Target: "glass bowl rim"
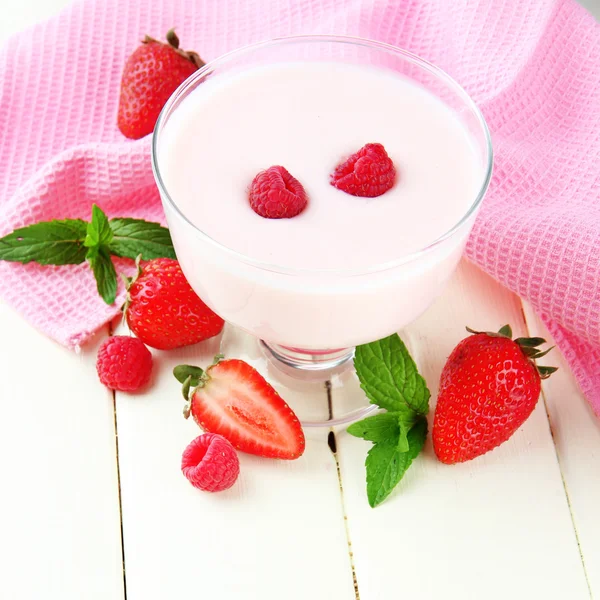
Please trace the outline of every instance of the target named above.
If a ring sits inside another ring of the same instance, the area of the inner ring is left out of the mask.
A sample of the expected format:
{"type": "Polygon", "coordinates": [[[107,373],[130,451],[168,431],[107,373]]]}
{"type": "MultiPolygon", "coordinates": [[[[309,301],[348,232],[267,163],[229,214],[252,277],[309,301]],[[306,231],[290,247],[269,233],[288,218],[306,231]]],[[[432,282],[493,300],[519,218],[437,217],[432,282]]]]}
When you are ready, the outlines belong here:
{"type": "Polygon", "coordinates": [[[290,275],[328,275],[340,277],[356,276],[385,271],[410,262],[427,253],[458,232],[477,210],[481,203],[491,180],[493,164],[493,150],[490,132],[484,117],[475,103],[462,86],[443,70],[410,51],[382,42],[360,37],[337,35],[295,35],[275,38],[243,46],[226,53],[207,63],[183,82],[175,91],[161,110],[152,135],[151,152],[152,171],[162,199],[167,202],[178,216],[208,243],[240,261],[263,270],[290,275]],[[214,239],[195,225],[183,212],[169,194],[162,178],[158,164],[157,153],[158,138],[164,122],[171,113],[176,102],[188,92],[198,80],[214,68],[244,54],[274,46],[313,42],[349,44],[383,51],[400,56],[445,82],[461,99],[476,118],[485,138],[485,148],[487,159],[481,183],[474,201],[468,209],[452,227],[440,236],[422,248],[394,259],[367,267],[322,269],[288,267],[257,259],[232,249],[214,239]]]}

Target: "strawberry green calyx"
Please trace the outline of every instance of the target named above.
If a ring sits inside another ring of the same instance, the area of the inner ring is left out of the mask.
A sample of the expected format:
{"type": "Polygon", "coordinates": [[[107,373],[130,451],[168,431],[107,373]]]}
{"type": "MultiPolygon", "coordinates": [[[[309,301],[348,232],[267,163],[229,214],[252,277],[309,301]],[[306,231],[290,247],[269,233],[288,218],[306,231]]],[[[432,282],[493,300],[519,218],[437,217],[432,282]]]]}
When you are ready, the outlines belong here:
{"type": "Polygon", "coordinates": [[[198,69],[204,66],[206,64],[195,51],[185,51],[179,48],[180,42],[178,37],[175,32],[174,28],[171,28],[166,35],[167,44],[156,39],[146,35],[142,41],[142,43],[148,44],[149,43],[157,43],[170,46],[174,50],[181,56],[194,64],[198,69]]]}
{"type": "MultiPolygon", "coordinates": [[[[192,399],[196,390],[205,386],[210,379],[208,372],[197,366],[183,364],[176,366],[173,370],[173,375],[182,385],[182,394],[186,403],[183,409],[184,418],[189,418],[192,399]]],[[[211,366],[214,366],[224,359],[224,354],[217,354],[214,358],[211,366]]]]}
{"type": "Polygon", "coordinates": [[[166,40],[173,48],[178,49],[179,49],[180,42],[178,37],[175,32],[174,28],[172,28],[167,32],[166,36],[166,40]]]}
{"type": "Polygon", "coordinates": [[[534,361],[548,354],[555,346],[542,350],[538,347],[547,343],[545,339],[540,337],[520,337],[513,340],[512,335],[512,329],[510,325],[506,323],[498,332],[477,331],[466,326],[467,331],[472,334],[484,334],[493,337],[503,337],[514,341],[520,348],[523,353],[535,366],[541,379],[547,379],[550,375],[558,370],[558,367],[538,366],[534,361]]]}
{"type": "Polygon", "coordinates": [[[500,328],[498,332],[485,331],[481,331],[475,330],[467,326],[466,329],[469,333],[474,334],[485,334],[491,337],[504,337],[512,340],[512,330],[511,325],[507,324],[500,328]]]}
{"type": "Polygon", "coordinates": [[[142,269],[141,265],[142,255],[140,254],[135,258],[136,273],[131,277],[124,275],[126,274],[121,273],[121,278],[124,284],[126,291],[126,296],[125,301],[121,308],[122,314],[122,323],[125,324],[126,322],[127,310],[131,302],[131,297],[129,291],[132,285],[139,277],[142,273],[142,269]]]}
{"type": "Polygon", "coordinates": [[[191,401],[195,390],[200,384],[204,385],[205,381],[209,379],[209,377],[204,370],[196,366],[183,364],[176,366],[173,370],[173,375],[182,385],[182,392],[185,402],[183,409],[183,414],[185,419],[189,419],[191,408],[191,401]]]}

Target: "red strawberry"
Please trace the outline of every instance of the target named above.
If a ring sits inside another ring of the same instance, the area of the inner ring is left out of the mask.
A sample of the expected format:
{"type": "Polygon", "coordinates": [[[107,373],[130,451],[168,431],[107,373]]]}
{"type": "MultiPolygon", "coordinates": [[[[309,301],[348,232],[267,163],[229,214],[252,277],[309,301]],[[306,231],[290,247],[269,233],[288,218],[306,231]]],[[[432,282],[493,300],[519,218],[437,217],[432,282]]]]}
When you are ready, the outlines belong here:
{"type": "Polygon", "coordinates": [[[160,112],[168,99],[181,83],[204,64],[196,53],[179,50],[179,41],[173,29],[166,36],[168,45],[147,36],[126,62],[122,76],[118,115],[118,128],[127,138],[138,139],[152,132],[160,112]]]}
{"type": "Polygon", "coordinates": [[[184,395],[190,402],[183,413],[187,417],[191,413],[197,424],[205,431],[221,435],[241,451],[269,458],[296,459],[304,452],[305,440],[301,426],[295,414],[270,384],[252,367],[245,362],[237,359],[221,360],[219,355],[213,364],[204,373],[198,368],[185,365],[176,368],[174,373],[178,380],[184,382],[184,395]],[[191,383],[197,386],[189,393],[191,383]]]}
{"type": "Polygon", "coordinates": [[[307,195],[301,183],[296,179],[282,166],[273,166],[268,169],[257,174],[251,184],[249,192],[249,200],[251,208],[260,216],[271,219],[290,218],[294,217],[303,211],[307,204],[307,195]]]}
{"type": "Polygon", "coordinates": [[[436,455],[441,462],[448,464],[464,462],[486,453],[509,439],[531,414],[540,395],[540,379],[548,377],[557,368],[536,366],[533,360],[547,354],[549,350],[541,351],[537,348],[546,341],[540,338],[519,338],[513,341],[510,326],[506,325],[497,333],[485,333],[470,331],[473,335],[461,341],[451,354],[442,372],[433,428],[433,444],[436,455]]]}
{"type": "Polygon", "coordinates": [[[225,322],[209,308],[205,304],[192,289],[184,275],[178,262],[168,258],[161,258],[150,261],[140,269],[138,274],[129,285],[127,302],[125,307],[126,319],[131,330],[147,345],[159,349],[172,349],[201,342],[220,333],[225,322]]]}
{"type": "Polygon", "coordinates": [[[337,166],[331,176],[331,185],[353,196],[366,197],[375,197],[380,196],[393,187],[396,177],[396,169],[382,144],[376,143],[368,143],[345,161],[337,166]]]}

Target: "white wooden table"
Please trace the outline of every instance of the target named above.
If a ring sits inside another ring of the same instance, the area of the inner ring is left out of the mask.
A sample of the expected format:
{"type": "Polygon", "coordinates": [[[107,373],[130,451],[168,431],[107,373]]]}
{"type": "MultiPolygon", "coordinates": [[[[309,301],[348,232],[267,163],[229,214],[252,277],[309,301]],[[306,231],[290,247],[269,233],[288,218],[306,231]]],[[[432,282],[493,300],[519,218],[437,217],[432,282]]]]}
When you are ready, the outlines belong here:
{"type": "MultiPolygon", "coordinates": [[[[156,353],[158,375],[153,389],[141,397],[107,392],[95,375],[95,353],[108,328],[80,355],[68,352],[37,332],[0,301],[1,362],[0,393],[0,598],[8,600],[182,600],[191,598],[267,600],[510,599],[584,599],[600,595],[600,427],[557,352],[551,358],[561,370],[543,384],[543,394],[533,415],[511,440],[492,453],[463,465],[445,466],[435,460],[430,441],[390,500],[373,511],[366,502],[363,461],[369,444],[336,430],[337,453],[328,446],[328,429],[308,429],[306,454],[296,462],[278,462],[241,455],[241,478],[232,490],[214,496],[193,489],[179,471],[181,451],[199,432],[194,423],[182,420],[177,386],[169,372],[177,362],[205,361],[214,349],[205,344],[171,353],[156,353]]],[[[445,294],[420,320],[401,332],[434,393],[441,368],[452,347],[464,336],[464,324],[487,330],[510,321],[518,334],[549,335],[529,307],[470,264],[463,263],[445,294]]],[[[330,395],[322,384],[277,385],[291,405],[310,402],[317,413],[340,410],[362,400],[357,383],[346,377],[343,388],[334,380],[330,395]]],[[[20,0],[3,7],[0,38],[60,9],[68,0],[20,0]]],[[[260,366],[262,362],[249,338],[229,329],[226,333],[229,352],[260,366]]],[[[587,5],[600,12],[599,0],[587,0],[587,5]]]]}

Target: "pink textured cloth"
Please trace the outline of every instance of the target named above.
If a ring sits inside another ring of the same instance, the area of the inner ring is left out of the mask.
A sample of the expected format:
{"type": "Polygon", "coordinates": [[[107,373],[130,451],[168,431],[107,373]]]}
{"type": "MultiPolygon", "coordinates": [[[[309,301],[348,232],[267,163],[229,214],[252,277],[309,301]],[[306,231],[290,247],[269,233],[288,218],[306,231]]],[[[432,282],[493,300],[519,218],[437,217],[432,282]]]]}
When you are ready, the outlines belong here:
{"type": "MultiPolygon", "coordinates": [[[[85,0],[69,6],[60,15],[10,39],[0,54],[0,235],[33,221],[69,217],[88,218],[92,201],[100,204],[110,216],[134,216],[160,221],[163,217],[149,162],[149,138],[134,142],[123,139],[116,126],[120,74],[127,56],[146,32],[158,37],[175,25],[184,47],[197,49],[206,61],[252,41],[303,33],[337,33],[373,38],[411,50],[444,68],[465,87],[483,110],[492,132],[496,157],[493,181],[468,246],[468,258],[533,304],[549,326],[597,414],[600,409],[600,29],[591,16],[570,0],[508,0],[501,2],[466,0],[309,0],[85,0]]],[[[0,263],[0,295],[40,329],[68,347],[80,344],[117,312],[99,300],[87,266],[45,267],[0,263]]]]}

